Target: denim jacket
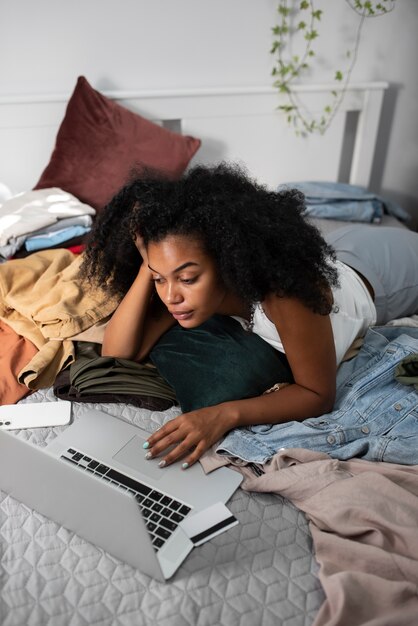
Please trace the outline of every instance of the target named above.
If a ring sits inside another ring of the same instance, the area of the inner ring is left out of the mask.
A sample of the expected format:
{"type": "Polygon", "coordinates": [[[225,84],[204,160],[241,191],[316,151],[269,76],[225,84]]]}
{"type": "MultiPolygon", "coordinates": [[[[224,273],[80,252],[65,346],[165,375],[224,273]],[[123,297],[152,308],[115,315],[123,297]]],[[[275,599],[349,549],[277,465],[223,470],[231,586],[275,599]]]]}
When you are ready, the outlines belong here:
{"type": "Polygon", "coordinates": [[[418,464],[418,392],[411,386],[400,383],[394,377],[395,368],[403,359],[418,352],[418,328],[384,326],[368,329],[362,348],[356,357],[340,366],[337,376],[337,394],[333,412],[299,422],[259,425],[237,428],[228,433],[216,450],[218,454],[234,457],[248,462],[265,463],[279,450],[289,448],[304,448],[324,452],[337,459],[344,460],[356,457],[372,461],[381,461],[411,465],[418,464]]]}

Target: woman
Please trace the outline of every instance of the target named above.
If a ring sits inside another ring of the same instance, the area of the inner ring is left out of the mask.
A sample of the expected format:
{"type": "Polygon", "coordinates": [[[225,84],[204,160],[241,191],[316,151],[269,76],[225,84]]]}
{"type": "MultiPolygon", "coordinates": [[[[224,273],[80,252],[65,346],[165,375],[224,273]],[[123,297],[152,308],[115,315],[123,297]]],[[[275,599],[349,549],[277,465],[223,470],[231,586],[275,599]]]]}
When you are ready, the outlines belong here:
{"type": "MultiPolygon", "coordinates": [[[[304,196],[295,190],[273,192],[252,181],[239,168],[223,165],[211,168],[199,167],[190,170],[179,182],[152,178],[132,181],[114,198],[98,218],[85,258],[82,274],[97,283],[107,284],[110,292],[122,294],[123,298],[107,327],[102,350],[103,355],[142,360],[165,331],[177,323],[186,329],[195,328],[215,314],[233,316],[284,354],[294,382],[273,393],[253,398],[228,402],[186,413],[173,419],[147,440],[147,459],[161,455],[160,467],[182,458],[184,469],[196,462],[205,451],[231,429],[239,426],[300,420],[330,412],[334,404],[337,367],[354,339],[364,334],[369,326],[376,323],[377,313],[373,300],[375,288],[379,291],[381,312],[394,289],[394,249],[398,266],[406,270],[395,285],[404,295],[399,310],[389,309],[398,317],[418,311],[418,235],[404,229],[379,229],[371,226],[370,235],[378,252],[372,266],[361,264],[362,247],[344,245],[356,231],[354,227],[338,242],[355,269],[337,260],[333,248],[326,243],[317,229],[304,218],[304,196]]],[[[378,323],[387,321],[382,313],[378,323]]]]}

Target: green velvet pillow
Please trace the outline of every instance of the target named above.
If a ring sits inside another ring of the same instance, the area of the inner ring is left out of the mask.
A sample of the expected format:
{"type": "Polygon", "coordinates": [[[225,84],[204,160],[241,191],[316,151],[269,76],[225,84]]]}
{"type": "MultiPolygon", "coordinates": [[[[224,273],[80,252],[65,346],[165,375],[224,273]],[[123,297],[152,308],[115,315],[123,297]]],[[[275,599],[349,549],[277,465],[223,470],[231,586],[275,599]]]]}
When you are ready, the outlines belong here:
{"type": "Polygon", "coordinates": [[[227,316],[215,315],[199,327],[192,329],[184,329],[178,324],[165,333],[151,351],[150,358],[157,368],[160,374],[175,390],[177,399],[183,412],[217,404],[222,402],[258,396],[275,384],[281,382],[289,382],[293,380],[290,368],[284,355],[276,350],[256,334],[245,331],[237,320],[227,316]]]}

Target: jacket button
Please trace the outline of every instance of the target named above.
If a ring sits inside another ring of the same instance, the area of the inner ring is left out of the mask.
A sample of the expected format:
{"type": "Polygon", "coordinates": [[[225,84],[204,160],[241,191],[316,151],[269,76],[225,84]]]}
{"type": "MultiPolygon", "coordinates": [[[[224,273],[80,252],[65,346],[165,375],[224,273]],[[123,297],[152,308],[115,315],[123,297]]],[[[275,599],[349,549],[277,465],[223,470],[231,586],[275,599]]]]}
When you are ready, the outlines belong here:
{"type": "Polygon", "coordinates": [[[365,434],[367,434],[371,431],[370,430],[368,426],[364,426],[361,428],[361,432],[365,434]]]}
{"type": "Polygon", "coordinates": [[[335,436],[331,435],[328,435],[327,437],[327,441],[329,444],[333,444],[337,441],[336,440],[335,436]]]}
{"type": "Polygon", "coordinates": [[[400,411],[402,408],[402,404],[400,403],[396,403],[394,406],[394,407],[396,411],[400,411]]]}

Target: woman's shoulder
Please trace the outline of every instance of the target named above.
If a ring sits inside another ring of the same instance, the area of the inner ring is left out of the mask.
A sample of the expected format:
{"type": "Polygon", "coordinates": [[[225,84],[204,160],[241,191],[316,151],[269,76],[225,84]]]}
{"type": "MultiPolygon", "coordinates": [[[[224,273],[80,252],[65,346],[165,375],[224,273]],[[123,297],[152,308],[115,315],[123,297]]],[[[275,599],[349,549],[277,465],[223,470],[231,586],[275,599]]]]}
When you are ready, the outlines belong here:
{"type": "Polygon", "coordinates": [[[300,320],[305,320],[307,316],[315,315],[312,311],[301,299],[294,296],[279,296],[274,293],[269,293],[262,302],[257,305],[257,310],[277,326],[290,325],[296,323],[300,320]]]}

